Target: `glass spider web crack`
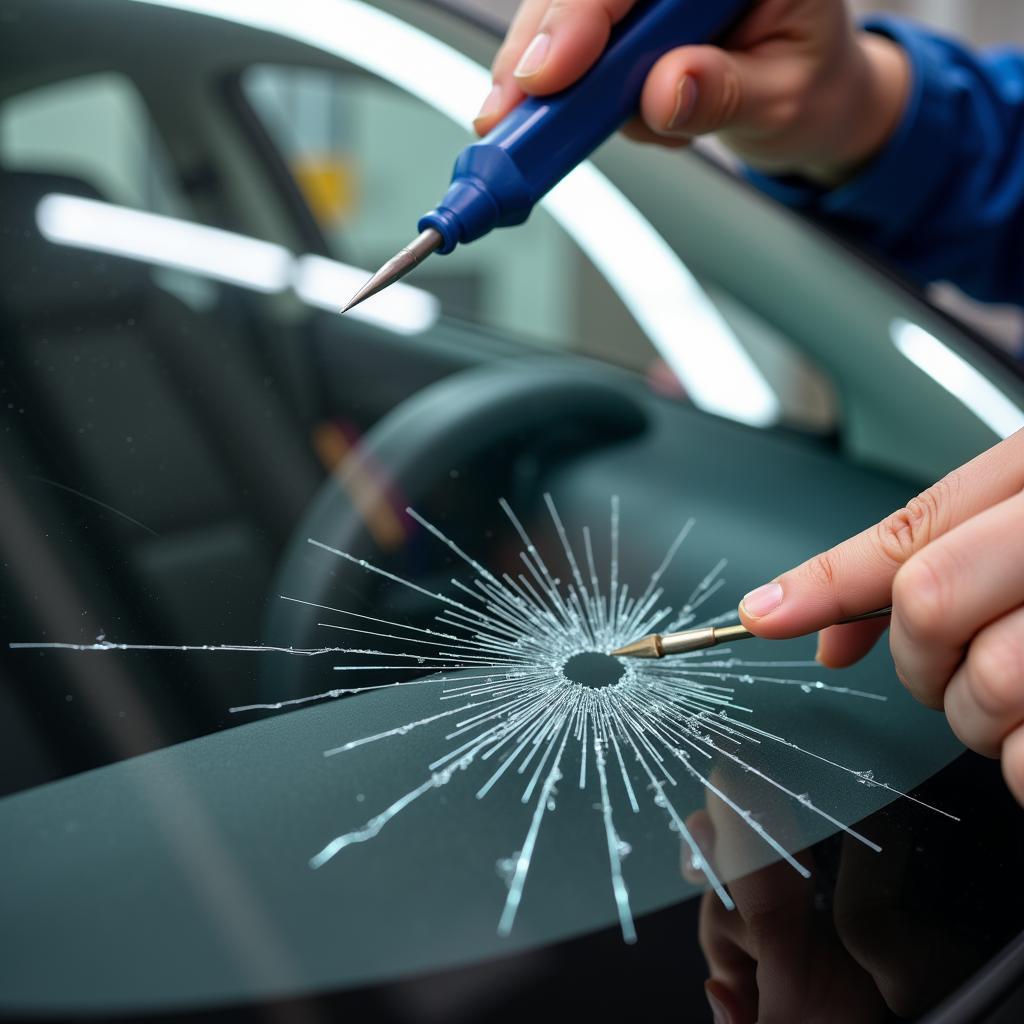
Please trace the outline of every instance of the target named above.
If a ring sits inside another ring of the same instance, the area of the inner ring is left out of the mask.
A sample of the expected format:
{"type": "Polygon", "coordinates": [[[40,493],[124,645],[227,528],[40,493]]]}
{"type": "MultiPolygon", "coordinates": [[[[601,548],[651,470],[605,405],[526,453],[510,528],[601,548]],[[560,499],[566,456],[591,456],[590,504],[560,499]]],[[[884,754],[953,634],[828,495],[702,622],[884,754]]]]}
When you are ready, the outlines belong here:
{"type": "Polygon", "coordinates": [[[522,544],[519,572],[494,574],[422,515],[409,508],[407,514],[469,568],[465,579],[451,578],[449,592],[435,591],[311,537],[311,546],[424,597],[438,606],[431,626],[417,626],[282,595],[284,599],[345,619],[317,625],[367,640],[398,642],[400,651],[371,646],[274,647],[255,645],[152,645],[113,643],[101,635],[94,644],[31,643],[10,646],[88,651],[136,650],[277,653],[294,656],[359,655],[361,663],[333,665],[337,672],[415,673],[423,676],[355,687],[337,686],[313,695],[231,707],[232,713],[283,709],[354,694],[441,682],[440,702],[453,706],[323,751],[330,758],[442,722],[448,747],[426,765],[426,777],[357,828],[335,836],[310,858],[310,867],[320,870],[349,846],[369,842],[413,803],[477,772],[475,798],[483,801],[501,784],[523,787],[518,800],[528,809],[529,823],[519,849],[496,864],[508,890],[497,924],[499,935],[510,935],[521,906],[545,818],[558,812],[561,786],[573,783],[584,792],[595,778],[613,903],[624,941],[637,940],[624,863],[632,848],[619,829],[649,801],[684,845],[690,861],[728,909],[734,907],[730,895],[686,825],[686,813],[674,791],[687,779],[721,802],[770,850],[806,878],[810,873],[749,808],[712,779],[715,764],[732,765],[875,852],[882,849],[809,794],[797,790],[753,764],[746,750],[774,746],[842,772],[859,784],[899,795],[953,820],[960,820],[876,777],[871,770],[857,770],[749,721],[754,710],[737,699],[738,688],[770,685],[863,700],[885,701],[879,694],[763,670],[819,668],[814,661],[742,660],[725,648],[695,652],[665,661],[612,659],[606,653],[644,634],[736,621],[734,610],[702,619],[699,611],[724,585],[725,558],[716,562],[678,608],[666,601],[662,580],[696,523],[687,519],[638,594],[619,576],[620,510],[618,497],[610,498],[609,554],[602,579],[589,526],[581,530],[581,558],[550,495],[544,497],[567,573],[565,580],[555,574],[506,500],[499,505],[522,544]],[[574,679],[570,664],[582,655],[610,661],[604,686],[574,679]]]}

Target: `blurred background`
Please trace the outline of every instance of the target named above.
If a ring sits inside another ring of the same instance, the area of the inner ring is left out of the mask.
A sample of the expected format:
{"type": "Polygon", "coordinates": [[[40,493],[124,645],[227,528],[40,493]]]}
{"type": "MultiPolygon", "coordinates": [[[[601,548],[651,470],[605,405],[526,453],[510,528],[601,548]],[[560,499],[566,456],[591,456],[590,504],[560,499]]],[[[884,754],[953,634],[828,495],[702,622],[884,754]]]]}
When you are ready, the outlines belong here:
{"type": "MultiPolygon", "coordinates": [[[[980,45],[996,45],[1000,43],[1024,44],[1024,15],[1019,0],[974,0],[968,3],[961,0],[889,0],[885,2],[855,0],[851,5],[860,14],[885,11],[911,16],[980,45]]],[[[970,301],[949,286],[939,285],[932,289],[932,299],[1010,351],[1019,352],[1020,340],[1024,335],[1024,315],[1015,307],[991,307],[970,301]]]]}
{"type": "Polygon", "coordinates": [[[1022,26],[1022,13],[1018,0],[974,0],[968,3],[961,0],[889,0],[885,2],[871,2],[867,0],[854,0],[851,6],[860,13],[887,11],[908,15],[984,44],[1021,40],[1022,26]]]}

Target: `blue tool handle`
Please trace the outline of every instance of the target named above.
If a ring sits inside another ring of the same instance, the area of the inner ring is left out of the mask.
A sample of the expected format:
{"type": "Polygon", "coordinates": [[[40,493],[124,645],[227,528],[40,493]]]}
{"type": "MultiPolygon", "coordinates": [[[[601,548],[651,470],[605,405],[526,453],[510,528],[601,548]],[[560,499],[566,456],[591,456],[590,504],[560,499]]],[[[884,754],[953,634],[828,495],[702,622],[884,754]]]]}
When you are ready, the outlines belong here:
{"type": "Polygon", "coordinates": [[[524,100],[483,139],[466,147],[456,160],[451,184],[441,203],[419,220],[419,231],[434,227],[443,237],[440,253],[450,252],[459,244],[478,239],[494,228],[523,223],[538,200],[636,112],[645,79],[658,58],[682,45],[712,41],[736,20],[752,0],[642,0],[614,29],[606,48],[594,66],[577,82],[557,94],[524,100]]]}

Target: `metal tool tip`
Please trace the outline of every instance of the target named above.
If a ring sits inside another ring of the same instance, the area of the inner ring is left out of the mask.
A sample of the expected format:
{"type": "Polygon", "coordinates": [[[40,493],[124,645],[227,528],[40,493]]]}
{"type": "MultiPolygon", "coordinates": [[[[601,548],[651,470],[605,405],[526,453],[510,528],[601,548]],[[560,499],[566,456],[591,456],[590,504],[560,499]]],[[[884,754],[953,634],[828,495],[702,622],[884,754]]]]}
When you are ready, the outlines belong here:
{"type": "Polygon", "coordinates": [[[443,238],[438,231],[428,228],[407,246],[385,263],[349,301],[340,311],[343,314],[384,289],[404,276],[429,255],[442,246],[443,238]]]}
{"type": "Polygon", "coordinates": [[[344,314],[362,302],[366,298],[370,296],[368,294],[364,295],[368,290],[365,285],[364,288],[359,290],[339,311],[340,314],[344,314]]]}
{"type": "Polygon", "coordinates": [[[660,637],[656,634],[652,634],[610,652],[610,656],[656,659],[662,656],[660,637]]]}
{"type": "Polygon", "coordinates": [[[399,257],[395,257],[390,260],[363,285],[340,311],[342,315],[385,288],[402,274],[392,274],[392,266],[399,257]]]}

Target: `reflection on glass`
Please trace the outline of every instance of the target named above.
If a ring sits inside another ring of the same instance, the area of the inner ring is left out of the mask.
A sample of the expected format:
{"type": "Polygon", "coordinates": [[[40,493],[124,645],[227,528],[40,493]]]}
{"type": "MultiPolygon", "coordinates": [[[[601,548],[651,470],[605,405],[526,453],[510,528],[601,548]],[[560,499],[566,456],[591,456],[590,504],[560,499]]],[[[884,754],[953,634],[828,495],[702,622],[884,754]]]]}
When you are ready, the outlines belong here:
{"type": "MultiPolygon", "coordinates": [[[[436,591],[311,537],[314,549],[427,599],[434,611],[429,627],[283,596],[325,619],[318,626],[352,638],[349,644],[306,649],[233,645],[157,647],[100,640],[94,644],[18,643],[16,648],[103,652],[139,650],[250,652],[301,657],[340,656],[335,672],[378,673],[386,681],[356,688],[342,684],[318,694],[233,707],[235,713],[291,708],[368,691],[407,691],[422,685],[427,714],[405,719],[401,698],[387,715],[398,723],[321,750],[328,759],[389,740],[404,744],[394,751],[408,767],[427,771],[411,789],[395,794],[358,828],[336,835],[306,859],[311,869],[323,868],[348,848],[370,842],[423,798],[456,789],[465,814],[467,789],[479,801],[493,797],[525,806],[529,820],[517,848],[496,863],[508,889],[496,929],[501,938],[511,935],[549,823],[566,803],[570,819],[579,816],[581,800],[599,814],[606,886],[625,942],[637,940],[626,859],[653,824],[682,843],[689,862],[728,910],[735,906],[725,883],[777,858],[804,879],[811,873],[792,852],[839,830],[877,854],[882,846],[846,822],[901,795],[955,822],[955,816],[906,793],[873,770],[850,767],[828,749],[762,726],[740,690],[778,687],[795,706],[839,698],[885,705],[885,694],[823,682],[816,662],[739,659],[721,648],[658,661],[615,659],[606,654],[640,634],[731,621],[734,611],[708,617],[705,606],[722,587],[726,559],[715,560],[681,603],[666,602],[665,576],[696,524],[687,519],[642,587],[620,575],[620,502],[612,497],[607,535],[596,537],[587,524],[570,534],[549,494],[544,499],[559,549],[545,558],[507,501],[499,503],[521,545],[522,572],[496,575],[418,512],[408,514],[462,563],[448,590],[436,591]],[[718,851],[726,870],[720,874],[685,821],[697,794],[728,813],[741,838],[718,851]],[[843,792],[858,784],[870,793],[848,802],[843,792]],[[427,731],[439,745],[402,739],[427,731]]],[[[542,899],[530,920],[554,938],[578,926],[542,899]]],[[[637,878],[641,911],[678,897],[677,880],[667,888],[637,878]]],[[[601,862],[577,840],[568,847],[572,859],[593,868],[601,862]]],[[[466,827],[465,817],[451,820],[451,829],[466,827]]],[[[651,849],[634,859],[649,862],[651,849]]],[[[551,884],[547,871],[538,888],[551,884]]]]}
{"type": "Polygon", "coordinates": [[[160,266],[184,270],[267,293],[281,291],[289,285],[292,255],[282,246],[222,230],[78,196],[49,194],[40,201],[36,210],[36,221],[41,234],[50,242],[134,259],[160,266]]]}
{"type": "Polygon", "coordinates": [[[958,400],[1001,438],[1006,438],[1024,426],[1024,412],[978,370],[936,337],[918,325],[902,320],[895,320],[890,327],[893,343],[901,353],[958,400]]]}
{"type": "MultiPolygon", "coordinates": [[[[955,825],[936,816],[884,809],[859,824],[886,849],[880,858],[847,836],[835,836],[795,855],[808,874],[798,875],[779,862],[739,878],[733,868],[753,839],[723,802],[709,792],[706,806],[686,819],[706,861],[720,874],[736,878],[728,887],[736,908],[729,912],[709,893],[701,900],[698,934],[708,973],[704,991],[715,1012],[736,1024],[751,1024],[758,1020],[824,1020],[844,1024],[919,1018],[983,964],[985,942],[1019,931],[1020,893],[997,872],[972,872],[970,850],[1005,818],[1019,813],[998,780],[998,765],[976,762],[953,781],[952,769],[939,774],[925,790],[930,800],[969,785],[976,798],[970,822],[955,825]]],[[[700,867],[684,860],[682,874],[697,885],[705,879],[700,867]]]]}

